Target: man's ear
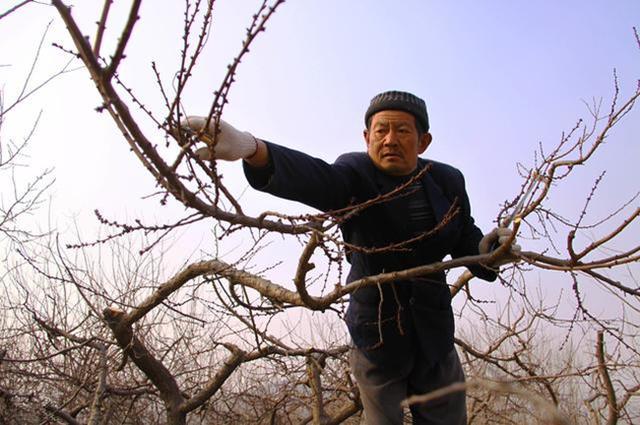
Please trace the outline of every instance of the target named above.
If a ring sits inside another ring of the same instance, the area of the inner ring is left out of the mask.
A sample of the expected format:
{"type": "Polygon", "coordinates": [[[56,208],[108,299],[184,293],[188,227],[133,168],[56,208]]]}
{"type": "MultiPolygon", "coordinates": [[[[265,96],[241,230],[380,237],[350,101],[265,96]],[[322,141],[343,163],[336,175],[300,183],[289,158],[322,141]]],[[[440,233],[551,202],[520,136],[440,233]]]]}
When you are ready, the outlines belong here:
{"type": "Polygon", "coordinates": [[[364,137],[367,148],[368,148],[369,144],[369,140],[368,136],[369,134],[368,129],[365,129],[363,132],[363,137],[364,137]]]}
{"type": "Polygon", "coordinates": [[[425,151],[432,141],[432,137],[431,133],[427,132],[420,137],[418,144],[418,154],[421,154],[425,152],[425,151]]]}

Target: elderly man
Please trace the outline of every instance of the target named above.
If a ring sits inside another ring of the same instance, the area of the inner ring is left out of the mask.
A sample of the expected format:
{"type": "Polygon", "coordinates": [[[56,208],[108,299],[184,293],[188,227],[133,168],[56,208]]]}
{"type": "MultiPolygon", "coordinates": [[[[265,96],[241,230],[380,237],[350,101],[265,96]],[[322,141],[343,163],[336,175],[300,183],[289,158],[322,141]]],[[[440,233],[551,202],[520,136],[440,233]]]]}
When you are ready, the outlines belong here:
{"type": "MultiPolygon", "coordinates": [[[[448,165],[419,157],[432,142],[425,102],[413,94],[399,91],[389,91],[374,96],[366,112],[364,136],[366,152],[348,153],[341,156],[332,164],[291,149],[255,138],[249,133],[239,131],[222,121],[216,144],[197,151],[202,159],[243,160],[244,172],[251,186],[279,197],[302,202],[323,211],[335,210],[362,203],[404,186],[397,194],[364,209],[340,225],[344,240],[349,246],[347,258],[351,265],[347,281],[436,262],[451,254],[453,258],[484,253],[510,237],[509,229],[495,229],[485,237],[472,218],[463,176],[460,171],[448,165]],[[391,246],[404,249],[384,249],[391,246]]],[[[443,271],[429,275],[360,289],[352,293],[345,320],[353,341],[350,364],[359,387],[367,424],[401,424],[403,419],[402,400],[411,394],[422,394],[465,379],[454,345],[454,323],[450,293],[443,271]]],[[[459,392],[431,402],[410,407],[415,424],[466,424],[465,394],[459,392]]],[[[182,124],[199,133],[214,133],[213,124],[204,130],[205,118],[190,117],[182,124]]],[[[475,276],[491,281],[496,278],[496,270],[478,265],[468,267],[475,276]]]]}

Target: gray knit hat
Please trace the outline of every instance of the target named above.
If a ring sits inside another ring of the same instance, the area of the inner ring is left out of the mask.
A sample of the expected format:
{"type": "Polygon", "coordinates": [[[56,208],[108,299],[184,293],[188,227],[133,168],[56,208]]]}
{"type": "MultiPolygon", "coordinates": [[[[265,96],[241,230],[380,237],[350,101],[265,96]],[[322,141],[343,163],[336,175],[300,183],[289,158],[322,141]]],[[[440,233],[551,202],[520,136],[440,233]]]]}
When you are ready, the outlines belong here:
{"type": "Polygon", "coordinates": [[[367,110],[365,116],[365,125],[368,129],[370,123],[369,120],[375,113],[385,110],[399,110],[407,112],[413,115],[421,130],[429,131],[429,121],[426,106],[424,100],[408,92],[396,91],[386,91],[373,97],[367,110]]]}

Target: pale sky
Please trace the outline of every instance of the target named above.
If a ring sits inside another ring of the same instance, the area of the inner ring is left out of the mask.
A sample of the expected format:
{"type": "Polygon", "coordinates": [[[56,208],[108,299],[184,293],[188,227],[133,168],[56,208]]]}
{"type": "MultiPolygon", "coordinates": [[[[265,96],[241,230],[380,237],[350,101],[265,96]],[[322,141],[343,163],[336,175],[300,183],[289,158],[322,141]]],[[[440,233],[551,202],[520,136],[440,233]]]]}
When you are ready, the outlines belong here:
{"type": "MultiPolygon", "coordinates": [[[[603,98],[605,111],[614,90],[613,69],[617,69],[622,98],[633,91],[640,76],[640,53],[631,27],[640,26],[640,3],[636,0],[614,1],[441,1],[289,0],[280,8],[241,66],[223,119],[257,136],[332,161],[342,152],[363,150],[363,114],[372,95],[390,89],[410,91],[427,101],[434,140],[424,156],[452,164],[464,172],[476,222],[485,231],[492,227],[501,202],[516,195],[521,183],[515,163],[532,164],[539,142],[550,149],[579,118],[590,118],[584,103],[603,98]]],[[[32,171],[53,167],[56,181],[51,193],[50,216],[60,230],[71,228],[74,216],[89,239],[95,232],[94,208],[115,219],[174,217],[182,211],[177,205],[161,209],[157,201],[140,199],[155,191],[153,180],[130,151],[107,114],[93,111],[101,103],[87,73],[83,69],[61,76],[6,117],[2,140],[20,140],[40,109],[44,113],[29,148],[32,171]]],[[[146,1],[121,70],[122,77],[161,118],[163,106],[150,65],[155,60],[167,84],[176,69],[179,53],[183,1],[146,1]]],[[[620,204],[638,192],[638,172],[640,121],[637,109],[624,120],[595,160],[550,199],[562,214],[575,218],[597,175],[607,169],[606,179],[594,203],[594,212],[610,211],[611,203],[620,204]]],[[[52,21],[33,82],[40,81],[67,61],[70,56],[50,45],[54,42],[73,48],[53,7],[33,4],[0,22],[0,82],[7,104],[16,96],[46,24],[52,21]]],[[[247,23],[260,1],[248,0],[217,0],[214,28],[202,61],[182,101],[189,114],[207,114],[212,92],[217,88],[226,65],[238,51],[247,23]]],[[[239,164],[223,164],[222,169],[227,185],[240,195],[248,212],[256,214],[266,209],[301,213],[309,210],[248,189],[239,164]]],[[[86,34],[93,35],[103,1],[77,1],[73,12],[86,34]]],[[[113,21],[103,53],[112,50],[118,23],[113,21]]],[[[0,12],[19,2],[2,0],[0,12]]],[[[188,235],[186,245],[196,249],[191,240],[203,237],[188,235]]],[[[125,2],[114,2],[115,14],[125,2]]],[[[165,142],[156,131],[157,143],[165,142]]]]}

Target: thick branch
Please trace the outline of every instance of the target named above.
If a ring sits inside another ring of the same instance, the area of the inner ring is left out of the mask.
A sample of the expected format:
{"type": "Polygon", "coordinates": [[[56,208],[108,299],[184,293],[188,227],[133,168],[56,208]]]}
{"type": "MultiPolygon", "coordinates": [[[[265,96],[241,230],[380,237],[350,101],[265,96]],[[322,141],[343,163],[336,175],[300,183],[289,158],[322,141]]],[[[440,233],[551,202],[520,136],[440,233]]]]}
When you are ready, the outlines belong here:
{"type": "Polygon", "coordinates": [[[613,425],[617,424],[618,418],[618,411],[615,391],[608,371],[606,365],[603,335],[603,331],[598,331],[597,336],[596,352],[598,363],[598,371],[605,387],[608,411],[607,425],[613,425]]]}
{"type": "Polygon", "coordinates": [[[134,334],[132,329],[127,323],[123,323],[124,312],[111,308],[104,309],[104,318],[111,329],[115,337],[118,344],[125,353],[136,365],[154,385],[158,390],[167,410],[168,419],[174,423],[182,423],[184,420],[184,416],[179,409],[184,400],[176,381],[169,371],[145,346],[134,334]],[[178,417],[178,421],[174,420],[178,417]]]}
{"type": "Polygon", "coordinates": [[[301,300],[304,304],[314,309],[318,309],[322,308],[322,304],[315,298],[309,295],[306,286],[306,274],[315,267],[309,261],[319,243],[319,238],[318,234],[314,232],[311,236],[305,248],[300,256],[294,280],[295,285],[301,300]]]}
{"type": "MultiPolygon", "coordinates": [[[[324,310],[346,295],[362,287],[380,284],[417,277],[462,266],[491,263],[499,253],[499,249],[490,254],[469,256],[399,271],[370,276],[351,282],[346,285],[336,285],[334,290],[322,297],[312,297],[308,296],[307,301],[311,300],[312,304],[307,304],[299,292],[291,290],[258,276],[235,268],[229,264],[218,260],[205,261],[192,264],[159,287],[156,291],[128,314],[122,318],[122,324],[129,326],[160,304],[166,299],[190,280],[202,275],[211,275],[227,279],[233,284],[239,284],[253,289],[269,299],[285,304],[297,306],[304,306],[314,310],[324,310]]],[[[306,289],[302,292],[306,294],[306,289]]]]}
{"type": "Polygon", "coordinates": [[[315,356],[308,356],[306,360],[307,362],[307,374],[308,384],[312,393],[312,406],[311,406],[313,422],[315,424],[321,424],[324,416],[324,406],[322,388],[320,376],[321,369],[320,362],[322,360],[319,355],[317,359],[315,356]]]}
{"type": "Polygon", "coordinates": [[[180,412],[187,413],[199,407],[207,401],[211,396],[217,392],[222,385],[231,375],[245,359],[245,352],[233,346],[228,346],[232,353],[231,355],[224,363],[214,376],[204,388],[192,397],[185,401],[180,408],[180,412]]]}

